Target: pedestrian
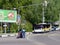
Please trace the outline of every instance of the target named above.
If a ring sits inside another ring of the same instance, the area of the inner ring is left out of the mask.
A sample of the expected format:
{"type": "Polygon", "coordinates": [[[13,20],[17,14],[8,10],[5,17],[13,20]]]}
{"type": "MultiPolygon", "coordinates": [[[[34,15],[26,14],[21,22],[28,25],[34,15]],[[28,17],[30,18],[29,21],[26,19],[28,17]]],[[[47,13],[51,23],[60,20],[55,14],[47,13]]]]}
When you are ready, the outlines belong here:
{"type": "Polygon", "coordinates": [[[25,29],[23,27],[22,32],[22,38],[25,38],[25,29]]]}
{"type": "Polygon", "coordinates": [[[18,32],[18,34],[17,38],[22,38],[22,30],[21,28],[18,32]]]}

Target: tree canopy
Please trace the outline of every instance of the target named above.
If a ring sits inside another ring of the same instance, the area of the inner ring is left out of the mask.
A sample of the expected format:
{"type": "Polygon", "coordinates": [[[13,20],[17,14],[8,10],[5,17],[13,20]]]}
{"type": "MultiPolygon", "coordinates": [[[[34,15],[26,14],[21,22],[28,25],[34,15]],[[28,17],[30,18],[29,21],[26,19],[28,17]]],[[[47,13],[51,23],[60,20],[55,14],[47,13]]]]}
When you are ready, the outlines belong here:
{"type": "MultiPolygon", "coordinates": [[[[0,0],[0,9],[11,9],[15,8],[19,10],[20,10],[20,14],[22,18],[23,21],[24,19],[28,21],[33,24],[40,23],[42,22],[42,11],[43,13],[42,9],[43,7],[41,3],[43,3],[44,0],[0,0]]],[[[48,2],[48,4],[46,8],[44,6],[44,10],[45,14],[44,12],[45,20],[45,22],[54,22],[58,20],[59,18],[60,9],[60,5],[58,4],[60,4],[60,0],[47,0],[48,2]]]]}

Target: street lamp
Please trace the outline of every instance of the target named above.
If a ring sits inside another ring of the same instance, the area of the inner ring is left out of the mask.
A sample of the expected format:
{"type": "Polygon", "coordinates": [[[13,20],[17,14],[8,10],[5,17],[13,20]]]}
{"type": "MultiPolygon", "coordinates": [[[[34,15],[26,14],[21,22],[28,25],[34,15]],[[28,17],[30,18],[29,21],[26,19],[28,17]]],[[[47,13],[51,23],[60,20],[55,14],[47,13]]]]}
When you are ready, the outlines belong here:
{"type": "Polygon", "coordinates": [[[45,13],[44,15],[45,11],[44,13],[44,8],[47,7],[48,2],[45,0],[44,1],[42,5],[43,5],[42,12],[43,10],[43,24],[45,21],[45,15],[44,17],[45,13]]]}

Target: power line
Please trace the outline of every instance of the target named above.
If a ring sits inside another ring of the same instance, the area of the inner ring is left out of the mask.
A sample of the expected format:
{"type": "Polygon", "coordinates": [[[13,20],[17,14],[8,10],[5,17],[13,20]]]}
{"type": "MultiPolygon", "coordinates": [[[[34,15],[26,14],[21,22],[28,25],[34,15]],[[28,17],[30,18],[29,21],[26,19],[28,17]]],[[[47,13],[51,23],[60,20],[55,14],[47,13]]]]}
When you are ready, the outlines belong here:
{"type": "Polygon", "coordinates": [[[39,4],[35,4],[24,6],[20,6],[19,8],[27,7],[32,6],[37,6],[42,4],[43,3],[39,4]]]}

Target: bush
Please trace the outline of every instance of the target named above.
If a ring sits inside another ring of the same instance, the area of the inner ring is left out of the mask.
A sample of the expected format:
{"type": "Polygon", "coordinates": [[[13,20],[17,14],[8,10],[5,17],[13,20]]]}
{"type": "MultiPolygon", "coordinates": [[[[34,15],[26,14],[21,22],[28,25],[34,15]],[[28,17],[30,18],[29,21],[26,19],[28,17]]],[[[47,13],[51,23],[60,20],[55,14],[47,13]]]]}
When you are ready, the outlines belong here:
{"type": "Polygon", "coordinates": [[[18,26],[14,23],[15,24],[11,24],[10,32],[12,33],[16,33],[18,30],[18,26]]]}
{"type": "Polygon", "coordinates": [[[25,32],[31,32],[32,30],[32,24],[31,23],[27,21],[24,26],[23,24],[22,27],[23,28],[27,31],[25,32]]]}

